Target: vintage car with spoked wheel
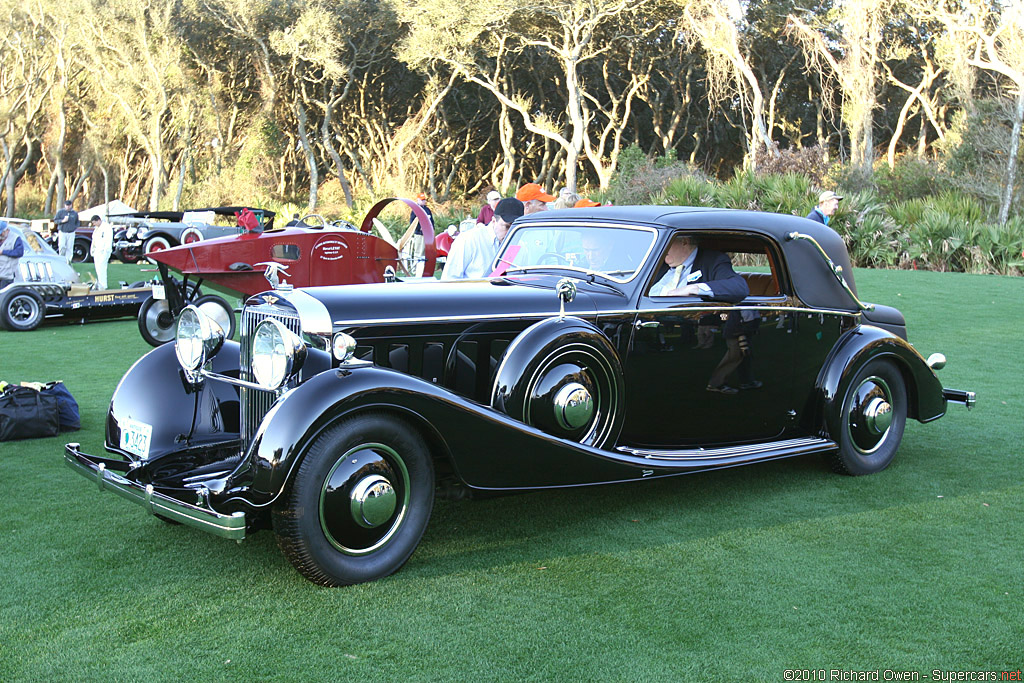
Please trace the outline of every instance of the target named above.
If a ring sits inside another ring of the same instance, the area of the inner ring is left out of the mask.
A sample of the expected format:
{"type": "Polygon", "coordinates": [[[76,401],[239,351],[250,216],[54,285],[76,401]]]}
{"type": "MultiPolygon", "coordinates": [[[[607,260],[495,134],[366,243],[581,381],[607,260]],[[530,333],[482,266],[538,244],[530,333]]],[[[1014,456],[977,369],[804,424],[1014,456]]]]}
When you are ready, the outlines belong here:
{"type": "Polygon", "coordinates": [[[653,479],[796,456],[820,453],[840,473],[859,475],[882,471],[896,454],[908,418],[927,423],[944,415],[949,402],[973,405],[974,393],[943,388],[936,374],[946,360],[938,353],[925,360],[909,342],[903,317],[897,310],[860,301],[844,244],[836,232],[804,218],[756,212],[668,207],[606,207],[535,214],[515,221],[484,279],[444,282],[430,280],[299,289],[284,286],[249,297],[241,314],[239,343],[227,341],[218,323],[193,306],[184,308],[173,344],[155,349],[137,362],[117,386],[107,418],[106,457],[85,453],[77,443],[65,446],[65,461],[78,472],[163,518],[236,540],[270,527],[298,572],[320,585],[345,585],[393,574],[412,555],[426,528],[436,494],[467,498],[478,492],[506,492],[653,479]]]}

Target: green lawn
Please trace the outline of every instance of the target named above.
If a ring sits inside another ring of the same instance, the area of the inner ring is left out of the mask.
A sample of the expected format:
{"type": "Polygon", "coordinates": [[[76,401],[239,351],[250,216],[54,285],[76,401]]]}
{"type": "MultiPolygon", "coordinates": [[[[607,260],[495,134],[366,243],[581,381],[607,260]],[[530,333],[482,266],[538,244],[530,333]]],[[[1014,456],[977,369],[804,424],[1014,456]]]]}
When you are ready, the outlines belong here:
{"type": "MultiPolygon", "coordinates": [[[[147,348],[133,320],[42,328],[30,333],[0,332],[0,377],[9,381],[63,379],[82,405],[83,431],[52,439],[0,444],[0,680],[506,680],[784,680],[785,669],[955,671],[1017,671],[1024,663],[1024,492],[1021,439],[1024,390],[1022,358],[1024,279],[929,272],[857,271],[862,297],[903,310],[912,340],[924,355],[941,350],[950,362],[939,375],[947,386],[978,391],[979,403],[973,413],[954,405],[946,417],[929,425],[910,423],[895,463],[881,474],[857,478],[834,475],[818,456],[685,477],[592,489],[533,493],[475,502],[438,501],[426,536],[405,569],[382,581],[343,589],[316,588],[291,568],[267,531],[238,545],[183,527],[171,527],[115,495],[100,492],[62,463],[62,444],[76,439],[92,452],[102,452],[104,410],[119,378],[147,348]]],[[[137,267],[113,266],[110,281],[132,280],[137,267]]]]}

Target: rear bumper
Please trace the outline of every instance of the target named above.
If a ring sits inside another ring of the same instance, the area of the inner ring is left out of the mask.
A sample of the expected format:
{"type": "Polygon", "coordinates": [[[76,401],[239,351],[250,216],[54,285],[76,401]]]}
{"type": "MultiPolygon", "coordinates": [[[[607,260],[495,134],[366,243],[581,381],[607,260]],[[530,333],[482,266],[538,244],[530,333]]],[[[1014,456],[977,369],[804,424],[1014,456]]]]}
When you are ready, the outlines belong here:
{"type": "Polygon", "coordinates": [[[976,396],[975,392],[943,388],[943,397],[947,402],[964,404],[968,410],[972,409],[976,402],[976,396]]]}
{"type": "MultiPolygon", "coordinates": [[[[152,485],[145,485],[131,480],[108,468],[108,460],[82,453],[78,443],[70,443],[65,446],[65,463],[81,475],[96,482],[101,490],[109,490],[144,507],[151,513],[225,538],[241,541],[246,536],[246,520],[244,512],[237,512],[227,515],[216,512],[206,504],[190,504],[156,491],[152,485]]],[[[197,499],[202,498],[201,492],[197,492],[197,499]]]]}

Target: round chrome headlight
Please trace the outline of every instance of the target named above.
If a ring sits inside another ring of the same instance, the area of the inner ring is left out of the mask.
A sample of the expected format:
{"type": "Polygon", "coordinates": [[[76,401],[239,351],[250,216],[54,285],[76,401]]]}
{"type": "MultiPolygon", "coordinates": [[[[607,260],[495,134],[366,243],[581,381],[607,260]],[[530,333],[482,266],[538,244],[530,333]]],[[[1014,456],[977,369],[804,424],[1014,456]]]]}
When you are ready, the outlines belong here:
{"type": "Polygon", "coordinates": [[[257,383],[266,390],[273,390],[278,388],[290,377],[300,370],[306,356],[306,349],[300,338],[275,319],[270,318],[259,324],[253,336],[252,349],[252,372],[257,383]]]}
{"type": "Polygon", "coordinates": [[[194,306],[189,305],[182,312],[177,323],[175,347],[176,355],[182,367],[190,373],[194,373],[220,350],[226,335],[221,325],[194,306]]]}

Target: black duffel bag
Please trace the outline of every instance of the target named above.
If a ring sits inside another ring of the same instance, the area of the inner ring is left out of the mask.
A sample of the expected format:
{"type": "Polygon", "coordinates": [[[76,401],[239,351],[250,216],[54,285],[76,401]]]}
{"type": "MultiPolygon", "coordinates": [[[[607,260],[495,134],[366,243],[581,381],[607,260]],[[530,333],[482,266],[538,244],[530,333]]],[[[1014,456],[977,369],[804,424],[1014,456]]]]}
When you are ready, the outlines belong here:
{"type": "Polygon", "coordinates": [[[60,425],[58,401],[56,396],[45,394],[29,387],[9,386],[0,395],[0,441],[5,441],[32,438],[50,437],[58,434],[60,425]]]}

